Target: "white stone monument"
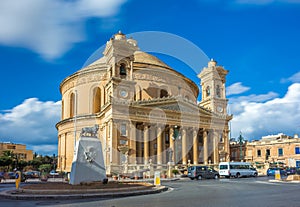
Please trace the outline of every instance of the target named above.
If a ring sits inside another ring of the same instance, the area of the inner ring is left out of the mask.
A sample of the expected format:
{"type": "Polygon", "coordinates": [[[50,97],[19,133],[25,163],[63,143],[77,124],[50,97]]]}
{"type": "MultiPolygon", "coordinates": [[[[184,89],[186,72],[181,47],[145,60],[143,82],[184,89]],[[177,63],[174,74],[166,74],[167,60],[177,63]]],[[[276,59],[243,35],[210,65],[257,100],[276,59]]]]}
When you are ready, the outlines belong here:
{"type": "Polygon", "coordinates": [[[70,175],[70,184],[74,185],[82,183],[89,182],[98,181],[107,182],[106,171],[103,158],[102,145],[100,141],[97,137],[97,132],[100,126],[96,125],[93,127],[86,127],[82,129],[79,140],[76,143],[76,147],[70,175]]]}

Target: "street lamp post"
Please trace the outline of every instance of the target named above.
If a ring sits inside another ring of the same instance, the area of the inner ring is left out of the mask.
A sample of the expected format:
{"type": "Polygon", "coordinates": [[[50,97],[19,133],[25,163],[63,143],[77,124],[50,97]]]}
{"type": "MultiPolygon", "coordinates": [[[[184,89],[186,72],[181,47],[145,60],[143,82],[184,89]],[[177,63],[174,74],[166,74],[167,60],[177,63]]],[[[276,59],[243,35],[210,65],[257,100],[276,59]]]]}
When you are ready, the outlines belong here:
{"type": "Polygon", "coordinates": [[[238,138],[239,143],[240,147],[240,159],[242,162],[243,158],[243,151],[242,146],[244,142],[244,137],[243,139],[242,134],[240,131],[240,134],[238,138]]]}
{"type": "Polygon", "coordinates": [[[174,133],[172,138],[174,141],[174,146],[175,144],[174,149],[174,161],[175,165],[176,165],[178,161],[177,157],[178,159],[177,150],[177,143],[176,141],[181,139],[180,132],[179,133],[179,128],[178,126],[174,126],[174,133]]]}

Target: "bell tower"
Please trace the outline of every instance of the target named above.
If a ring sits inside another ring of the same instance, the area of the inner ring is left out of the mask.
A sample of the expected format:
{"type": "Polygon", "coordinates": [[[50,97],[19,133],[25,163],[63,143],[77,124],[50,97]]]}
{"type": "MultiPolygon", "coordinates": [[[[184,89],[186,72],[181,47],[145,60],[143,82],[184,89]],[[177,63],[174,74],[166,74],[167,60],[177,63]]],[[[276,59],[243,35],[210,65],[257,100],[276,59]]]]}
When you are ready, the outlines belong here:
{"type": "Polygon", "coordinates": [[[200,105],[201,106],[210,110],[213,112],[220,114],[227,114],[227,103],[228,101],[226,97],[225,85],[226,81],[226,75],[227,75],[229,71],[224,69],[222,66],[218,66],[216,61],[212,59],[208,62],[208,67],[204,67],[203,69],[198,76],[201,80],[202,94],[200,105]]]}
{"type": "Polygon", "coordinates": [[[103,54],[106,58],[107,71],[107,75],[110,81],[106,86],[106,92],[110,98],[111,97],[122,99],[131,99],[134,95],[134,87],[135,83],[133,80],[133,70],[134,52],[139,50],[137,45],[137,41],[131,38],[127,38],[120,30],[107,42],[106,47],[103,54]]]}

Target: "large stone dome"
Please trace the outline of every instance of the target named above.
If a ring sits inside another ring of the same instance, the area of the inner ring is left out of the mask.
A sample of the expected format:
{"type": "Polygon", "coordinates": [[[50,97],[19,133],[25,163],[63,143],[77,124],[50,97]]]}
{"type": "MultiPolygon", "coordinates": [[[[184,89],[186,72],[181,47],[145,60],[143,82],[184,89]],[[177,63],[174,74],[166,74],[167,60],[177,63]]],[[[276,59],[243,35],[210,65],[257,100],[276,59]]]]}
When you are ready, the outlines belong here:
{"type": "Polygon", "coordinates": [[[134,63],[142,63],[158,66],[167,68],[171,68],[169,66],[162,61],[156,57],[148,53],[140,51],[136,51],[135,53],[134,51],[134,63]]]}

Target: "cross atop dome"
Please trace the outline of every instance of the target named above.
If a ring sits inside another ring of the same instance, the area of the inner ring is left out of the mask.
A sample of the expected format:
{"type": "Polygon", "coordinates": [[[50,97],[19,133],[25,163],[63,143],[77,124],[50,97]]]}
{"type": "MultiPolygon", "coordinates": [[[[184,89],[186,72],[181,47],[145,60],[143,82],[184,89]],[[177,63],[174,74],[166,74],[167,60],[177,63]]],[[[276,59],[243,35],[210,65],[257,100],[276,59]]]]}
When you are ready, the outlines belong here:
{"type": "Polygon", "coordinates": [[[217,65],[217,63],[212,57],[208,64],[208,67],[212,67],[217,65]]]}
{"type": "Polygon", "coordinates": [[[113,36],[113,37],[115,40],[119,40],[126,39],[126,35],[121,32],[121,30],[118,30],[120,31],[113,36]]]}

